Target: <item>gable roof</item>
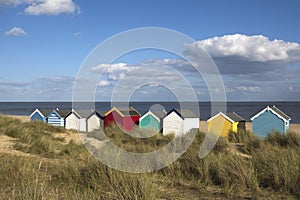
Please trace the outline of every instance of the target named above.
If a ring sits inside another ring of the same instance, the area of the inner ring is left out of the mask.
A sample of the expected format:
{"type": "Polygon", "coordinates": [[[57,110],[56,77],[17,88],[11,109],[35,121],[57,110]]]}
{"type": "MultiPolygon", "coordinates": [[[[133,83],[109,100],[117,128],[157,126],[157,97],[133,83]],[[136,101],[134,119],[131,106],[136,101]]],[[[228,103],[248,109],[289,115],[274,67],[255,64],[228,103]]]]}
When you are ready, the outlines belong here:
{"type": "Polygon", "coordinates": [[[174,112],[183,119],[186,118],[199,118],[195,115],[196,114],[191,111],[192,110],[182,109],[180,113],[176,108],[175,110],[174,108],[168,112],[165,116],[167,116],[173,112],[174,112]]]}
{"type": "Polygon", "coordinates": [[[267,111],[270,111],[278,117],[282,119],[284,121],[290,121],[291,119],[291,118],[279,109],[274,105],[273,107],[270,107],[268,106],[261,111],[251,118],[251,122],[252,121],[260,115],[267,111]]]}
{"type": "Polygon", "coordinates": [[[182,117],[187,118],[198,118],[200,117],[196,116],[196,114],[190,110],[186,109],[182,109],[180,112],[182,116],[182,117]]]}
{"type": "Polygon", "coordinates": [[[86,119],[87,119],[87,120],[93,116],[94,115],[96,115],[98,118],[103,119],[104,119],[104,116],[105,112],[103,111],[98,111],[100,112],[94,111],[91,113],[90,114],[86,119]]]}
{"type": "Polygon", "coordinates": [[[222,116],[223,117],[232,123],[239,122],[245,122],[245,119],[244,119],[240,116],[234,112],[225,114],[223,112],[219,112],[219,113],[215,115],[206,121],[210,121],[214,119],[219,116],[222,116]]]}
{"type": "Polygon", "coordinates": [[[40,114],[38,115],[42,115],[40,116],[45,117],[49,115],[52,111],[52,109],[37,109],[39,108],[35,109],[32,113],[31,112],[30,119],[36,112],[40,114]]]}
{"type": "Polygon", "coordinates": [[[240,116],[234,112],[230,113],[227,113],[226,116],[233,120],[235,122],[243,122],[247,121],[240,116]]]}
{"type": "Polygon", "coordinates": [[[86,118],[91,115],[91,113],[95,112],[94,111],[89,109],[75,109],[74,111],[78,114],[80,118],[86,118]]]}
{"type": "Polygon", "coordinates": [[[151,111],[155,116],[159,118],[162,118],[168,113],[164,110],[157,110],[155,111],[151,111]]]}
{"type": "Polygon", "coordinates": [[[152,115],[156,120],[160,122],[163,117],[167,115],[165,114],[167,114],[165,110],[150,111],[149,109],[149,111],[145,113],[145,114],[141,116],[140,121],[144,119],[147,115],[152,115]]]}
{"type": "Polygon", "coordinates": [[[70,114],[71,113],[73,112],[70,110],[65,110],[67,109],[62,110],[56,109],[35,109],[35,111],[29,116],[31,117],[34,113],[38,112],[42,117],[48,117],[50,113],[54,112],[60,116],[60,117],[64,118],[70,114]]]}
{"type": "Polygon", "coordinates": [[[104,116],[106,116],[112,112],[115,111],[121,116],[123,117],[126,116],[140,116],[140,113],[132,107],[131,106],[128,108],[118,108],[114,107],[109,110],[110,111],[106,112],[104,116]]]}
{"type": "Polygon", "coordinates": [[[67,115],[73,111],[66,109],[60,110],[62,109],[54,109],[52,110],[59,114],[62,118],[66,118],[64,117],[69,116],[67,115]]]}
{"type": "Polygon", "coordinates": [[[65,118],[69,117],[72,113],[73,114],[79,119],[81,118],[79,114],[78,114],[73,108],[71,112],[69,112],[69,113],[65,118]]]}
{"type": "Polygon", "coordinates": [[[285,119],[287,120],[291,120],[291,118],[279,109],[276,107],[275,108],[275,104],[271,109],[281,116],[285,119]]]}

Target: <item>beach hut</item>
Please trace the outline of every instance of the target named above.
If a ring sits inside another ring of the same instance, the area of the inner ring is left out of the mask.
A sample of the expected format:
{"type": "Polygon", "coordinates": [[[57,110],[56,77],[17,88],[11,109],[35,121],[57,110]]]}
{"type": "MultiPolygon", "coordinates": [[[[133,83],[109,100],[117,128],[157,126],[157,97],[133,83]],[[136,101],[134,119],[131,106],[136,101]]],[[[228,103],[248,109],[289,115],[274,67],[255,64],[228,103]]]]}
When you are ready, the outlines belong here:
{"type": "Polygon", "coordinates": [[[47,123],[52,125],[54,126],[58,126],[65,127],[65,118],[70,112],[70,110],[61,110],[57,108],[58,109],[54,109],[48,114],[50,115],[46,116],[46,121],[47,123]]]}
{"type": "Polygon", "coordinates": [[[217,114],[209,119],[208,120],[208,132],[218,134],[219,132],[221,136],[226,137],[227,137],[230,131],[236,132],[236,133],[240,131],[244,131],[246,130],[245,125],[246,121],[242,117],[235,113],[229,113],[225,114],[221,112],[217,114]]]}
{"type": "Polygon", "coordinates": [[[124,108],[119,108],[113,107],[113,108],[106,113],[105,112],[104,119],[104,126],[106,127],[110,125],[112,123],[118,124],[122,129],[126,131],[130,131],[133,129],[134,125],[138,125],[140,116],[140,113],[133,108],[134,107],[124,108]]]}
{"type": "Polygon", "coordinates": [[[196,116],[192,111],[188,110],[183,110],[179,111],[175,109],[172,109],[171,111],[167,113],[165,117],[163,119],[163,135],[166,135],[174,133],[176,137],[184,134],[188,132],[193,129],[199,129],[199,116],[196,116]]]}
{"type": "Polygon", "coordinates": [[[278,131],[282,133],[286,133],[289,128],[291,118],[283,112],[276,107],[274,106],[272,107],[268,106],[262,110],[254,116],[251,118],[252,124],[252,132],[260,136],[264,137],[265,136],[272,131],[278,131]]]}
{"type": "Polygon", "coordinates": [[[91,110],[76,110],[72,109],[72,110],[65,118],[65,128],[68,129],[72,129],[80,131],[84,131],[83,132],[87,130],[86,120],[87,118],[92,112],[91,110]]]}
{"type": "Polygon", "coordinates": [[[104,113],[102,112],[97,112],[95,111],[93,112],[87,117],[86,122],[86,128],[87,132],[91,132],[100,128],[104,128],[104,113]]]}
{"type": "Polygon", "coordinates": [[[79,114],[74,110],[72,110],[65,118],[65,128],[67,129],[80,130],[80,120],[81,118],[79,114]]]}
{"type": "Polygon", "coordinates": [[[151,129],[155,131],[159,132],[162,130],[163,126],[163,117],[167,114],[165,110],[160,110],[156,111],[149,111],[142,116],[141,117],[139,120],[139,124],[140,128],[144,129],[151,129]]]}
{"type": "Polygon", "coordinates": [[[31,121],[37,121],[35,120],[46,122],[46,118],[50,113],[51,111],[52,113],[52,109],[36,109],[31,113],[30,118],[31,121]]]}

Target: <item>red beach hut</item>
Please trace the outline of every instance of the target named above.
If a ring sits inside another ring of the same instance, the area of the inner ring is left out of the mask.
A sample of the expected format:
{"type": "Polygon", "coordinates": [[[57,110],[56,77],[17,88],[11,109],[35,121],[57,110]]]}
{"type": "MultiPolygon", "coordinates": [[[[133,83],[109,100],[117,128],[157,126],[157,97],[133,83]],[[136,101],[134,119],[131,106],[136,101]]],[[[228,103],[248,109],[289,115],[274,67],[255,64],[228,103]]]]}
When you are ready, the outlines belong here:
{"type": "Polygon", "coordinates": [[[126,131],[130,131],[133,129],[134,125],[138,125],[140,116],[140,113],[133,108],[134,107],[126,108],[119,108],[113,107],[112,109],[108,111],[105,115],[104,123],[104,127],[106,127],[110,125],[112,123],[118,124],[122,129],[126,131]]]}

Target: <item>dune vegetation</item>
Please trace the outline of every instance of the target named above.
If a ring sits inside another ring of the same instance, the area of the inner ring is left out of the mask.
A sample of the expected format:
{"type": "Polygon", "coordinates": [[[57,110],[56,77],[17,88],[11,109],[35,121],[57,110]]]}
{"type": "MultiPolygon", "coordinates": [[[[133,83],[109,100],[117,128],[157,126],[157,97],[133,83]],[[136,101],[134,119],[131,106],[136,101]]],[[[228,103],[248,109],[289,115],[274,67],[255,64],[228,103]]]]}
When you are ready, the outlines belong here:
{"type": "MultiPolygon", "coordinates": [[[[198,158],[199,149],[206,133],[197,132],[193,143],[180,159],[167,167],[151,173],[136,174],[121,172],[108,167],[94,158],[79,141],[76,132],[69,131],[39,122],[25,122],[5,116],[0,116],[0,137],[9,137],[13,142],[12,148],[15,152],[0,150],[0,199],[300,199],[300,134],[290,132],[284,135],[276,132],[270,133],[266,138],[262,139],[255,136],[250,132],[230,133],[228,138],[219,138],[218,142],[211,153],[203,159],[198,158]]],[[[162,147],[172,140],[173,136],[163,136],[159,134],[149,138],[136,138],[124,133],[115,126],[111,126],[106,131],[106,135],[117,145],[125,149],[135,152],[148,152],[162,147]]]]}

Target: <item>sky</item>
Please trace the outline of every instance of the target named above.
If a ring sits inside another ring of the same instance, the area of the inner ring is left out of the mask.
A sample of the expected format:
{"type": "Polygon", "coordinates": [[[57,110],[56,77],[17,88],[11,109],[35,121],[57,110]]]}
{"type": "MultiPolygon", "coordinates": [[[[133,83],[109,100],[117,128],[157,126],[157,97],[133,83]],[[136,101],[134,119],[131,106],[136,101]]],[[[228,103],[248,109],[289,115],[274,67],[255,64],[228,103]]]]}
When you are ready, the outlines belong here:
{"type": "MultiPolygon", "coordinates": [[[[294,0],[280,0],[276,1],[266,0],[198,0],[176,1],[147,0],[143,1],[133,0],[126,1],[78,0],[0,0],[0,101],[72,101],[73,86],[80,68],[92,50],[99,44],[112,36],[121,32],[136,28],[151,27],[160,27],[174,30],[189,36],[195,41],[185,46],[184,55],[196,59],[200,50],[204,49],[215,63],[222,77],[228,101],[300,101],[300,1],[294,0]]],[[[95,87],[97,101],[111,101],[111,91],[132,74],[143,80],[146,72],[151,75],[153,83],[140,87],[130,96],[131,100],[146,101],[167,101],[176,99],[173,89],[181,87],[182,94],[188,91],[181,83],[178,77],[173,77],[169,72],[173,69],[185,78],[191,85],[199,101],[210,101],[209,89],[201,75],[197,75],[190,63],[177,55],[159,50],[149,49],[131,52],[118,58],[112,63],[98,63],[90,68],[90,73],[97,75],[102,68],[106,70],[95,87]],[[163,87],[156,83],[163,79],[173,87],[163,87]],[[136,69],[144,69],[137,72],[133,73],[136,69]]]]}

